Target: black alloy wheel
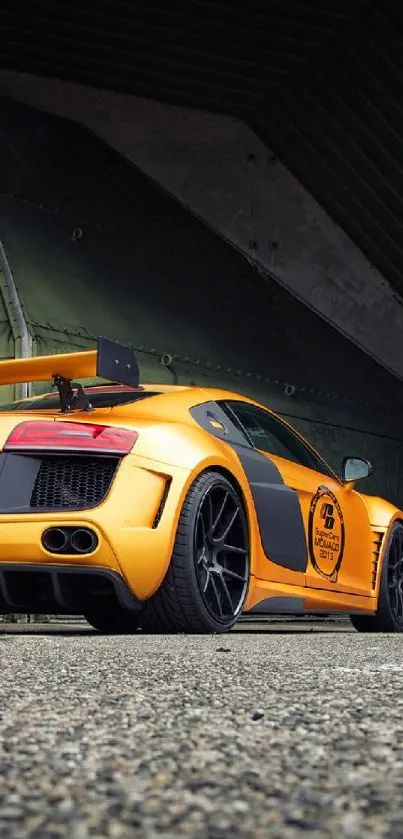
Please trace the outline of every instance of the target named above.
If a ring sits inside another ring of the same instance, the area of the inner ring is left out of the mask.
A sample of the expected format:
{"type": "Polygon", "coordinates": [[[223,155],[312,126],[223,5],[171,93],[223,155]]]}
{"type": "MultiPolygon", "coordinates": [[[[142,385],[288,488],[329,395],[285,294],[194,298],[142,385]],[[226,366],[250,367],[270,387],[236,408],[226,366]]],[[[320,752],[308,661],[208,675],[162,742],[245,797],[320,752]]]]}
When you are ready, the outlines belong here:
{"type": "Polygon", "coordinates": [[[164,580],[157,592],[145,604],[139,619],[144,631],[159,632],[217,633],[230,630],[241,612],[247,595],[250,573],[249,531],[243,500],[235,485],[218,472],[210,470],[201,474],[189,489],[181,511],[171,562],[164,580]]]}
{"type": "Polygon", "coordinates": [[[385,548],[381,576],[376,615],[350,615],[351,622],[358,631],[365,632],[387,632],[392,633],[403,632],[403,524],[397,521],[392,526],[387,537],[387,543],[385,548]]]}
{"type": "Polygon", "coordinates": [[[386,575],[388,598],[391,617],[395,626],[395,631],[403,631],[403,527],[399,526],[393,531],[389,546],[386,575]]]}
{"type": "Polygon", "coordinates": [[[244,602],[249,580],[249,555],[247,525],[240,500],[232,488],[218,482],[207,487],[198,509],[196,520],[194,543],[194,554],[196,566],[196,572],[199,588],[206,606],[214,620],[225,623],[238,615],[244,602]]]}

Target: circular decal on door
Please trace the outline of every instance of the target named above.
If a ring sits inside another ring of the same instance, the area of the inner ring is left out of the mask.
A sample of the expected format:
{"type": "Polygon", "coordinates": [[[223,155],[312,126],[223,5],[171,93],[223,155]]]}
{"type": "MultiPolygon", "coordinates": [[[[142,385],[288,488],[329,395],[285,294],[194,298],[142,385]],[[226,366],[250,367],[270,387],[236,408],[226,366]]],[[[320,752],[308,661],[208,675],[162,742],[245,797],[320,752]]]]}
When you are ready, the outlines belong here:
{"type": "Polygon", "coordinates": [[[344,520],[340,505],[334,494],[328,488],[324,487],[319,489],[313,498],[310,506],[308,532],[309,548],[311,562],[318,574],[332,582],[336,582],[343,557],[345,538],[344,520]]]}

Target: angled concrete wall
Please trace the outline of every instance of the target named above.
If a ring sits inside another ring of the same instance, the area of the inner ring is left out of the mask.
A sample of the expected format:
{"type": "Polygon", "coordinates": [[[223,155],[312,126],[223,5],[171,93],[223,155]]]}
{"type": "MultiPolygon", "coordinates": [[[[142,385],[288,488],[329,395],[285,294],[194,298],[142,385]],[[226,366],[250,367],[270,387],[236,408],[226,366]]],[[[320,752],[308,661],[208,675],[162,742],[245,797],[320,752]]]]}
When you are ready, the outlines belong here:
{"type": "Polygon", "coordinates": [[[34,77],[12,71],[1,71],[0,76],[0,92],[55,114],[73,119],[90,128],[175,196],[188,208],[239,249],[264,272],[268,273],[382,364],[403,378],[403,355],[400,350],[403,340],[403,303],[379,273],[245,124],[229,118],[49,79],[34,77]]]}

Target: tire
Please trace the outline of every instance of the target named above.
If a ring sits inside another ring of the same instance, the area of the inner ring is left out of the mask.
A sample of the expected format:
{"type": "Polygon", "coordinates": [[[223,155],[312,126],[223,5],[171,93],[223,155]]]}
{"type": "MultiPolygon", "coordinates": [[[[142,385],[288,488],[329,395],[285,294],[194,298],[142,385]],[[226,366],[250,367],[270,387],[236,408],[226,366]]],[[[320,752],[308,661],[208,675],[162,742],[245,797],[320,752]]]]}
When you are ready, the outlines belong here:
{"type": "Polygon", "coordinates": [[[181,511],[172,558],[165,578],[157,592],[146,602],[140,616],[141,626],[147,632],[178,633],[222,633],[231,629],[241,611],[247,595],[250,573],[249,539],[247,521],[242,500],[230,482],[218,472],[207,471],[196,479],[188,492],[181,511]]]}
{"type": "Polygon", "coordinates": [[[375,615],[351,615],[350,619],[354,627],[360,632],[387,633],[394,633],[403,632],[403,525],[399,522],[392,525],[387,539],[382,568],[377,611],[375,615]]]}
{"type": "Polygon", "coordinates": [[[93,628],[103,633],[110,634],[128,634],[136,631],[139,627],[139,613],[130,611],[118,606],[109,607],[105,606],[104,610],[92,609],[85,613],[84,617],[93,628]]]}

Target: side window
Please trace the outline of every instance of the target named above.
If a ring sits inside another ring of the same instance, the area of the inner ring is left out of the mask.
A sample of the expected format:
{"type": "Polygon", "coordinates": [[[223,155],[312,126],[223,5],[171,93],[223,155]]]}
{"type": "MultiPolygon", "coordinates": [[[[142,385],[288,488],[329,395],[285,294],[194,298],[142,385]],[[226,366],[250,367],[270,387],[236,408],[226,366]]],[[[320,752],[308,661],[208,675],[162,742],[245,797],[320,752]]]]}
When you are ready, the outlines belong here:
{"type": "Polygon", "coordinates": [[[268,453],[291,461],[327,475],[332,474],[324,462],[287,427],[282,421],[263,409],[240,401],[228,401],[222,407],[234,415],[255,448],[268,453]]]}

